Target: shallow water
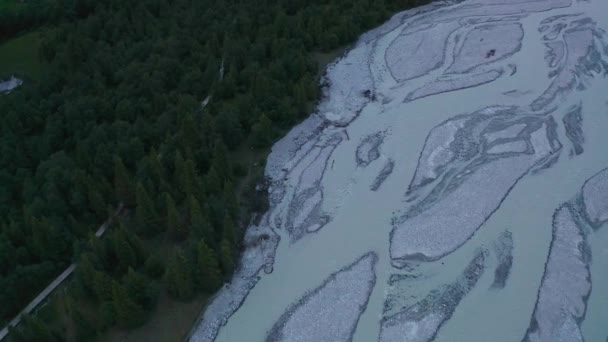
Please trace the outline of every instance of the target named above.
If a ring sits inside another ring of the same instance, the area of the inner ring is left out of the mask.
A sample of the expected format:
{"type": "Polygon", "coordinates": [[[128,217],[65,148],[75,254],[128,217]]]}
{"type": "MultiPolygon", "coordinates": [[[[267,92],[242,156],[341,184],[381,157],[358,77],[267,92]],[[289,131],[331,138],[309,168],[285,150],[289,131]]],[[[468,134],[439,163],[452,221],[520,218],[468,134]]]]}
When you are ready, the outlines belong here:
{"type": "MultiPolygon", "coordinates": [[[[531,318],[548,314],[537,301],[540,291],[548,286],[567,297],[573,295],[568,284],[553,286],[545,270],[552,242],[553,214],[564,202],[575,201],[585,181],[608,166],[608,96],[607,61],[608,2],[602,1],[532,1],[470,0],[458,4],[440,3],[397,15],[385,25],[365,35],[353,49],[327,71],[332,84],[317,113],[273,147],[266,172],[271,180],[271,209],[260,225],[249,232],[266,231],[281,238],[274,257],[256,258],[256,249],[249,249],[231,286],[220,293],[215,302],[232,304],[209,308],[192,337],[192,341],[265,341],[270,331],[282,330],[289,341],[312,341],[314,336],[331,336],[314,329],[329,329],[327,322],[353,316],[353,305],[346,305],[340,314],[340,300],[357,294],[359,315],[352,341],[520,341],[534,328],[531,318]],[[370,294],[365,290],[369,275],[363,273],[350,284],[334,283],[331,292],[320,290],[323,284],[352,276],[341,271],[369,252],[376,252],[375,283],[370,294]],[[308,302],[332,314],[315,316],[289,313],[295,303],[306,312],[308,302]],[[499,263],[507,252],[511,266],[503,266],[504,287],[493,286],[499,263]],[[547,46],[564,45],[566,52],[557,62],[549,60],[547,46]],[[576,131],[577,120],[562,120],[580,104],[583,125],[576,131]],[[475,276],[467,272],[475,255],[485,255],[475,276]],[[512,238],[512,249],[499,251],[506,230],[512,238]],[[409,37],[414,35],[419,51],[411,52],[409,37]],[[482,75],[490,72],[500,75],[493,81],[482,75]],[[412,96],[420,87],[427,96],[412,96]],[[443,49],[445,58],[436,58],[443,49]]],[[[608,335],[605,319],[608,315],[608,231],[580,224],[592,256],[587,262],[592,289],[581,317],[572,312],[576,327],[561,325],[558,335],[564,342],[579,325],[586,341],[604,341],[608,335]]],[[[554,310],[573,310],[566,301],[554,310]]],[[[263,251],[273,253],[271,243],[263,251]]]]}

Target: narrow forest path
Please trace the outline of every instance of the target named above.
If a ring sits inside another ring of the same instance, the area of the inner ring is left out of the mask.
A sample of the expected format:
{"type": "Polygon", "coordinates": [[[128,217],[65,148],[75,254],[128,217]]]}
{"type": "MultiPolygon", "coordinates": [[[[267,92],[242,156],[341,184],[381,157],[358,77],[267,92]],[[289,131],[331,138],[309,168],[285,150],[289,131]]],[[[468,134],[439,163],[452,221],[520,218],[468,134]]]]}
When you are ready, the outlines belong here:
{"type": "MultiPolygon", "coordinates": [[[[21,321],[21,316],[29,314],[43,302],[67,279],[72,275],[77,266],[74,262],[69,266],[55,279],[32,300],[27,306],[0,331],[0,342],[9,334],[9,327],[16,327],[21,321]]],[[[101,238],[105,233],[115,218],[121,213],[125,206],[121,203],[113,215],[100,226],[95,233],[96,238],[101,238]]]]}

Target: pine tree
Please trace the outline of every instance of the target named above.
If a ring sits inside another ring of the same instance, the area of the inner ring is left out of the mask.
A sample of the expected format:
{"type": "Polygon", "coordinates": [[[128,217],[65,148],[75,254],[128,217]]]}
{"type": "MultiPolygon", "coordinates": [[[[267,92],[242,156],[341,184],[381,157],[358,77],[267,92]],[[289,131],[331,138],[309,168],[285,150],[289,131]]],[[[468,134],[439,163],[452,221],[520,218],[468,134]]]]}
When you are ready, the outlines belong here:
{"type": "Polygon", "coordinates": [[[117,231],[114,235],[112,240],[114,253],[118,260],[117,270],[121,274],[127,271],[129,267],[135,267],[137,264],[137,256],[135,252],[129,243],[124,233],[123,232],[117,231]]]}
{"type": "Polygon", "coordinates": [[[197,176],[198,173],[196,169],[195,164],[191,159],[187,159],[184,165],[184,174],[180,181],[181,181],[180,186],[183,193],[187,195],[197,195],[199,191],[199,180],[197,176]]]}
{"type": "Polygon", "coordinates": [[[154,206],[154,205],[145,188],[141,183],[138,182],[136,194],[137,199],[136,218],[137,226],[139,230],[149,236],[154,234],[160,231],[161,224],[161,220],[154,206]]]}
{"type": "Polygon", "coordinates": [[[193,149],[198,149],[200,141],[199,134],[198,126],[193,117],[192,114],[187,114],[184,118],[181,124],[180,134],[182,146],[193,149]]]}
{"type": "Polygon", "coordinates": [[[220,251],[221,255],[221,264],[224,275],[231,275],[234,270],[235,265],[232,246],[228,240],[224,239],[221,243],[220,251]]]}
{"type": "Polygon", "coordinates": [[[39,257],[44,260],[49,260],[58,261],[65,257],[68,252],[68,247],[67,245],[68,237],[62,226],[58,225],[45,217],[38,218],[28,218],[32,233],[32,238],[33,252],[39,257]]]}
{"type": "Polygon", "coordinates": [[[96,317],[89,317],[89,315],[85,315],[81,309],[77,307],[72,307],[69,311],[69,316],[70,320],[74,323],[75,337],[75,341],[86,341],[90,339],[90,337],[95,335],[96,331],[96,317]]]}
{"type": "Polygon", "coordinates": [[[188,230],[183,227],[186,226],[182,224],[179,214],[174,201],[171,196],[167,194],[166,199],[167,221],[166,220],[167,230],[171,237],[177,240],[180,240],[186,237],[188,230]]]}
{"type": "Polygon", "coordinates": [[[117,324],[125,328],[133,328],[143,323],[144,315],[143,308],[134,301],[129,295],[126,289],[117,282],[114,282],[112,288],[112,300],[117,324]]]}
{"type": "Polygon", "coordinates": [[[224,217],[222,225],[223,231],[223,239],[229,242],[231,246],[236,246],[237,242],[237,237],[238,235],[234,224],[229,214],[227,212],[224,217]]]}
{"type": "Polygon", "coordinates": [[[17,328],[9,324],[8,326],[7,324],[8,331],[8,335],[9,337],[8,342],[30,342],[29,337],[24,333],[22,328],[17,328]]]}
{"type": "Polygon", "coordinates": [[[197,280],[203,290],[210,293],[218,289],[222,284],[220,268],[215,254],[211,248],[206,244],[204,239],[201,239],[197,247],[197,280]]]}
{"type": "MultiPolygon", "coordinates": [[[[212,143],[218,139],[217,126],[215,120],[215,118],[206,111],[202,114],[201,125],[201,130],[206,133],[203,136],[204,146],[209,147],[213,144],[212,143]]],[[[214,74],[217,69],[213,70],[214,74]]]]}
{"type": "Polygon", "coordinates": [[[228,181],[224,184],[223,195],[223,199],[226,209],[232,218],[234,219],[238,217],[239,210],[239,206],[238,202],[232,182],[228,181]]]}
{"type": "Polygon", "coordinates": [[[253,142],[256,147],[267,147],[272,140],[273,136],[272,122],[266,115],[262,114],[257,123],[252,126],[252,134],[253,142]]]}
{"type": "Polygon", "coordinates": [[[111,254],[112,248],[111,244],[108,239],[99,239],[94,234],[89,237],[88,243],[89,247],[92,252],[91,256],[91,261],[95,260],[99,262],[100,266],[106,270],[110,265],[111,260],[111,254]]]}
{"type": "Polygon", "coordinates": [[[99,324],[101,329],[108,328],[113,325],[116,321],[116,315],[113,303],[111,299],[109,301],[105,301],[100,304],[98,310],[99,324]]]}
{"type": "Polygon", "coordinates": [[[93,279],[94,286],[94,290],[96,295],[96,297],[99,301],[110,300],[112,297],[112,281],[111,277],[104,272],[99,271],[95,271],[93,279]]]}
{"type": "Polygon", "coordinates": [[[126,228],[122,222],[121,222],[119,230],[120,234],[122,234],[131,247],[135,254],[136,258],[138,264],[146,260],[148,256],[148,252],[144,245],[142,241],[133,231],[126,228]]]}
{"type": "Polygon", "coordinates": [[[189,200],[190,218],[191,229],[196,237],[201,238],[201,237],[209,241],[213,241],[214,233],[211,225],[209,221],[208,215],[206,211],[203,211],[198,201],[194,196],[190,196],[189,200]]]}
{"type": "Polygon", "coordinates": [[[92,293],[95,293],[94,285],[94,281],[95,269],[91,260],[91,253],[84,253],[81,257],[78,265],[77,272],[77,277],[82,284],[86,290],[92,293]]]}
{"type": "Polygon", "coordinates": [[[165,171],[163,166],[161,163],[158,152],[152,148],[148,156],[148,163],[149,165],[156,184],[160,184],[164,182],[165,176],[165,171]]]}
{"type": "Polygon", "coordinates": [[[38,219],[32,218],[28,224],[31,228],[32,232],[32,243],[34,248],[33,252],[38,256],[43,259],[49,258],[49,240],[50,224],[48,219],[44,218],[38,219]]]}
{"type": "Polygon", "coordinates": [[[216,140],[214,148],[212,166],[216,171],[220,179],[220,183],[232,179],[232,171],[228,159],[228,151],[225,145],[221,140],[216,140]]]}
{"type": "Polygon", "coordinates": [[[106,206],[105,202],[101,193],[93,181],[90,178],[87,183],[87,196],[90,210],[91,210],[96,214],[99,219],[103,218],[106,214],[106,206]]]}
{"type": "Polygon", "coordinates": [[[165,272],[165,261],[163,257],[157,252],[152,253],[145,262],[144,268],[147,275],[155,279],[157,279],[163,276],[165,272]]]}
{"type": "Polygon", "coordinates": [[[168,292],[174,297],[181,299],[188,299],[192,297],[194,293],[194,285],[192,271],[187,259],[181,250],[177,249],[173,253],[168,262],[165,274],[165,282],[168,292]]]}
{"type": "Polygon", "coordinates": [[[183,190],[184,186],[183,185],[185,177],[186,172],[186,168],[185,161],[180,151],[178,150],[175,155],[174,161],[174,165],[173,184],[179,185],[178,186],[180,191],[184,192],[183,190]]]}
{"type": "Polygon", "coordinates": [[[221,184],[221,178],[218,173],[214,165],[209,170],[206,176],[206,189],[212,194],[218,194],[220,193],[222,189],[221,184]]]}
{"type": "Polygon", "coordinates": [[[145,309],[149,309],[152,307],[153,303],[156,298],[152,297],[153,295],[150,290],[150,287],[148,279],[140,273],[136,271],[131,268],[130,267],[123,279],[123,282],[128,294],[136,303],[140,305],[145,309]]]}
{"type": "Polygon", "coordinates": [[[114,156],[113,160],[114,162],[114,186],[116,198],[117,200],[122,202],[128,206],[135,204],[134,187],[133,182],[132,184],[131,176],[124,165],[122,161],[119,156],[114,156]]]}
{"type": "Polygon", "coordinates": [[[296,105],[300,111],[304,111],[306,108],[308,100],[305,85],[306,84],[301,81],[296,84],[295,89],[295,101],[296,105]]]}
{"type": "Polygon", "coordinates": [[[23,316],[23,326],[22,328],[25,333],[26,340],[30,341],[51,342],[57,342],[62,341],[45,322],[38,318],[34,316],[23,316]]]}

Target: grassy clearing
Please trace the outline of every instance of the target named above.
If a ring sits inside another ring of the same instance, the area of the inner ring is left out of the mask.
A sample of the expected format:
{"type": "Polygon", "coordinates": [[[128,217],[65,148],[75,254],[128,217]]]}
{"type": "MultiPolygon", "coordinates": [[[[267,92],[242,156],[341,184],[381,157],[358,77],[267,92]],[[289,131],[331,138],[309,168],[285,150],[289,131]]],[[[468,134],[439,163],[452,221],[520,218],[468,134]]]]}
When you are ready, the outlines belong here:
{"type": "MultiPolygon", "coordinates": [[[[38,57],[38,49],[40,42],[40,37],[38,31],[33,31],[13,38],[0,44],[0,77],[5,77],[14,74],[24,76],[27,78],[36,79],[40,76],[43,67],[41,62],[38,57]]],[[[4,0],[0,0],[0,5],[4,0]]]]}

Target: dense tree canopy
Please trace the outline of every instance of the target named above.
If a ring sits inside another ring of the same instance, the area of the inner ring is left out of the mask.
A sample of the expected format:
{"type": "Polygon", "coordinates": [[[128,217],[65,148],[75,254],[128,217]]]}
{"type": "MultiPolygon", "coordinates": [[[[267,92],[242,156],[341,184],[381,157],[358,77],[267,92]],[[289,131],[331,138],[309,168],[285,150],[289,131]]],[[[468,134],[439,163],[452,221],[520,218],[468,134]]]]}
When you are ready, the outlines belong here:
{"type": "Polygon", "coordinates": [[[243,223],[235,188],[241,180],[240,161],[230,156],[244,144],[266,149],[276,136],[306,116],[319,96],[317,63],[311,58],[313,51],[328,51],[352,42],[358,35],[385,20],[391,12],[427,1],[405,0],[156,0],[131,1],[109,0],[45,0],[32,13],[38,13],[50,5],[53,19],[32,19],[35,24],[25,25],[0,18],[0,37],[46,22],[40,52],[47,69],[41,80],[0,98],[0,261],[0,320],[7,320],[74,259],[80,261],[77,278],[86,294],[97,302],[106,323],[130,327],[141,323],[154,301],[154,294],[142,299],[133,293],[149,279],[161,279],[171,294],[179,298],[191,298],[197,290],[214,291],[220,284],[222,274],[227,277],[236,265],[243,223]],[[90,235],[120,203],[124,204],[123,225],[100,240],[90,235]],[[167,261],[144,248],[141,240],[166,237],[177,245],[167,261]]]}

